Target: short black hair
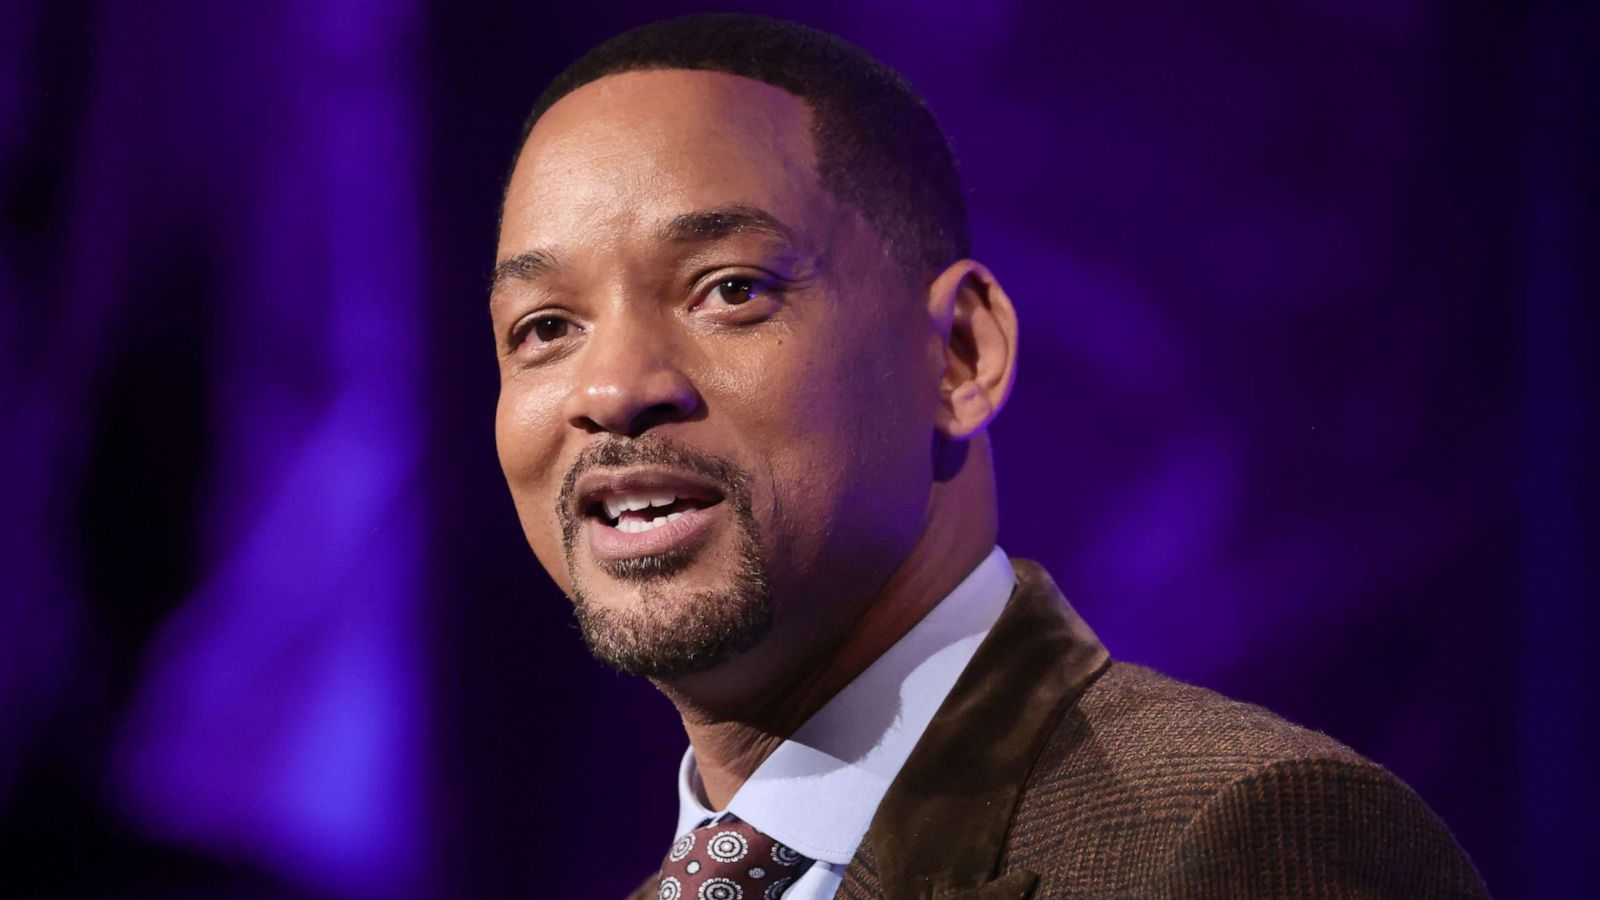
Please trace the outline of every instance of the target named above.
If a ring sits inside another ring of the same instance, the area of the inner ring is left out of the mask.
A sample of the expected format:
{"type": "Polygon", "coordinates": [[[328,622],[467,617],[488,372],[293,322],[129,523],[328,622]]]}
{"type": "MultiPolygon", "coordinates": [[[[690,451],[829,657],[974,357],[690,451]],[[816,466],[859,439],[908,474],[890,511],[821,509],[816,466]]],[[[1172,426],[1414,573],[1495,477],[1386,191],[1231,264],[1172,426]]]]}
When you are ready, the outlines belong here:
{"type": "Polygon", "coordinates": [[[567,94],[605,76],[632,71],[674,69],[715,71],[749,78],[781,88],[805,102],[812,113],[819,178],[835,197],[854,206],[878,233],[897,261],[916,277],[929,278],[953,261],[970,256],[970,241],[962,186],[951,146],[921,95],[897,72],[858,47],[828,33],[785,20],[745,14],[718,13],[692,15],[649,23],[609,39],[570,65],[542,93],[523,127],[518,154],[541,115],[567,94]]]}

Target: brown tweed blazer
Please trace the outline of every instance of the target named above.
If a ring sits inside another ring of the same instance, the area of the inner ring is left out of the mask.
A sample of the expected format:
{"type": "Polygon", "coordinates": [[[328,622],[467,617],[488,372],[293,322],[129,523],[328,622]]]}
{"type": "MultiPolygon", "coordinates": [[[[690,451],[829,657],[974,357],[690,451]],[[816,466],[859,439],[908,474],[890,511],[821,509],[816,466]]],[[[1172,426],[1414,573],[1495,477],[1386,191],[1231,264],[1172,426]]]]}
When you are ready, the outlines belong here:
{"type": "MultiPolygon", "coordinates": [[[[1296,726],[1266,711],[1125,663],[1114,662],[1038,564],[1017,559],[1018,588],[884,798],[837,894],[845,899],[1012,900],[1071,897],[1233,898],[1258,897],[1480,898],[1488,896],[1471,863],[1440,820],[1398,778],[1328,737],[1296,726]]],[[[654,896],[653,878],[632,897],[654,896]]]]}

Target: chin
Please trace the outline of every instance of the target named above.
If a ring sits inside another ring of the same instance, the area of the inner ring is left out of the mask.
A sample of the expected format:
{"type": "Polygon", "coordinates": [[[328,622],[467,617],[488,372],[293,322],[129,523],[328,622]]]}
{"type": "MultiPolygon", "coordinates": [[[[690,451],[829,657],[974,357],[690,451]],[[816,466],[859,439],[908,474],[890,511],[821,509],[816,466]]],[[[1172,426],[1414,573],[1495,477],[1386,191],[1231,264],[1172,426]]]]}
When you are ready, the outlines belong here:
{"type": "Polygon", "coordinates": [[[714,555],[669,553],[588,564],[583,571],[571,571],[574,609],[586,644],[597,660],[629,674],[658,679],[669,679],[707,671],[750,649],[770,632],[773,620],[772,597],[765,570],[757,554],[714,555]]]}
{"type": "Polygon", "coordinates": [[[596,657],[621,671],[661,679],[707,671],[750,648],[770,631],[773,616],[770,583],[760,528],[752,513],[748,474],[728,460],[654,439],[607,441],[586,450],[572,466],[557,503],[570,593],[585,640],[596,657]]]}

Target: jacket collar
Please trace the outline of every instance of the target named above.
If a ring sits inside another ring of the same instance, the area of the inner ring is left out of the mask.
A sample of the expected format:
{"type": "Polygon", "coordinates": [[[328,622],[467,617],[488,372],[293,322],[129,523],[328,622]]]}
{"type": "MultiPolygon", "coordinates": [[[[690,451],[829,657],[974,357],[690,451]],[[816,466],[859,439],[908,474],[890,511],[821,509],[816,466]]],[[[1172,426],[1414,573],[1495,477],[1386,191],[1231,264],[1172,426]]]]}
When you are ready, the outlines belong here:
{"type": "MultiPolygon", "coordinates": [[[[1015,591],[1015,573],[1006,554],[997,546],[935,607],[789,737],[742,783],[725,810],[806,857],[840,867],[849,864],[888,788],[1015,591]]],[[[692,749],[686,750],[678,779],[680,807],[677,835],[721,815],[705,805],[692,749]]]]}
{"type": "Polygon", "coordinates": [[[1019,872],[996,878],[1005,839],[1020,793],[1052,727],[1110,661],[1106,650],[1036,562],[1013,560],[1018,581],[1009,603],[944,701],[879,806],[852,867],[864,866],[863,855],[872,860],[881,893],[890,900],[917,898],[992,900],[1026,897],[1036,880],[1031,873],[1019,872]]]}

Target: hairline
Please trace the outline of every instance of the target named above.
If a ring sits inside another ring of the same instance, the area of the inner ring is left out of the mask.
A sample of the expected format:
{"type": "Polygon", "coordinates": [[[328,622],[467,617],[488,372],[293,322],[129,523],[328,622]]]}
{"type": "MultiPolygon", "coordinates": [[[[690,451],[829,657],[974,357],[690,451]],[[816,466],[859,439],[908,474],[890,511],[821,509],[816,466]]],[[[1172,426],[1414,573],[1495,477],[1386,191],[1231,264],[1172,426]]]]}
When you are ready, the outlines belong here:
{"type": "Polygon", "coordinates": [[[935,277],[937,271],[923,271],[924,265],[906,258],[906,249],[885,235],[862,204],[843,195],[830,181],[824,164],[829,143],[822,134],[825,113],[814,101],[772,81],[710,65],[698,66],[643,62],[611,71],[570,87],[564,92],[537,107],[524,123],[518,148],[504,182],[497,231],[503,230],[506,201],[509,197],[512,178],[536,126],[558,104],[584,88],[614,77],[636,73],[663,72],[705,72],[736,78],[780,90],[800,103],[808,115],[807,135],[811,143],[811,166],[819,184],[833,200],[846,206],[860,217],[888,252],[903,276],[914,285],[925,286],[935,277]]]}

